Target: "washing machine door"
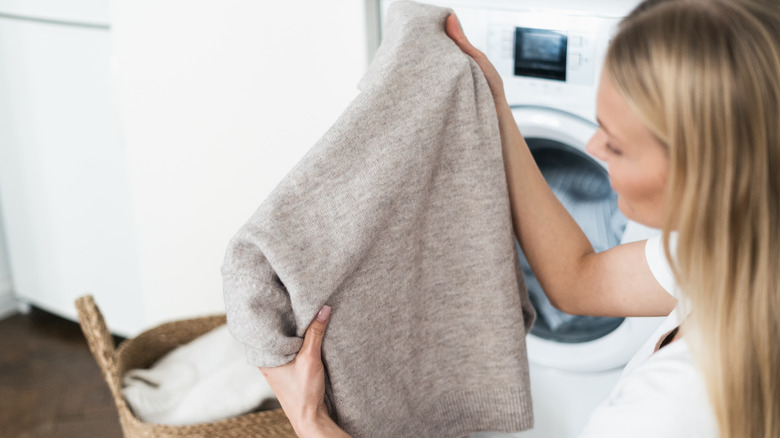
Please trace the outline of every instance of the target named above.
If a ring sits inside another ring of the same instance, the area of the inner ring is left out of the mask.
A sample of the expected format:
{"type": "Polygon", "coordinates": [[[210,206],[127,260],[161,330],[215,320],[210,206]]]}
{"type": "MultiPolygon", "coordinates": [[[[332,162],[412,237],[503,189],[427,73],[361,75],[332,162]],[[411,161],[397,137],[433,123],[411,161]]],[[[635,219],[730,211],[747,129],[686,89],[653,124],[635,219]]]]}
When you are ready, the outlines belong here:
{"type": "MultiPolygon", "coordinates": [[[[588,237],[597,252],[620,244],[629,222],[617,208],[617,196],[611,188],[605,165],[585,153],[585,146],[598,127],[594,123],[571,114],[550,108],[527,106],[513,107],[513,115],[543,175],[554,192],[588,237]]],[[[624,366],[649,334],[647,329],[636,329],[644,324],[633,318],[610,318],[570,315],[555,309],[550,303],[518,246],[518,250],[530,298],[537,312],[537,319],[527,339],[529,361],[543,366],[566,371],[589,372],[613,370],[624,366]]]]}

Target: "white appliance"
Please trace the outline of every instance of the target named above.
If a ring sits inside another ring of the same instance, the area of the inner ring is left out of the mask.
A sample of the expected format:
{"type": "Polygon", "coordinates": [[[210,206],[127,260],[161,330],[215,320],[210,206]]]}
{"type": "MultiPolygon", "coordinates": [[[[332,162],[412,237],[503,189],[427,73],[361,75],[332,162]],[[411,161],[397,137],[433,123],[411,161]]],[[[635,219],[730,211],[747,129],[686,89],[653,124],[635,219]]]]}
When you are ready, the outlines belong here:
{"type": "MultiPolygon", "coordinates": [[[[486,54],[502,76],[507,97],[517,123],[549,184],[585,231],[597,250],[603,250],[617,244],[647,238],[659,232],[626,220],[617,209],[616,195],[611,191],[604,165],[586,154],[585,145],[597,128],[595,103],[598,81],[609,40],[621,18],[628,14],[639,0],[610,1],[542,0],[432,0],[424,2],[453,8],[470,42],[486,54]]],[[[539,316],[527,339],[535,420],[535,429],[516,435],[525,438],[567,438],[578,435],[592,411],[609,393],[627,362],[661,322],[662,318],[596,318],[567,315],[552,308],[526,265],[526,283],[539,316]]],[[[384,15],[392,0],[383,0],[380,9],[384,15]]],[[[484,438],[497,434],[477,434],[484,438]]]]}

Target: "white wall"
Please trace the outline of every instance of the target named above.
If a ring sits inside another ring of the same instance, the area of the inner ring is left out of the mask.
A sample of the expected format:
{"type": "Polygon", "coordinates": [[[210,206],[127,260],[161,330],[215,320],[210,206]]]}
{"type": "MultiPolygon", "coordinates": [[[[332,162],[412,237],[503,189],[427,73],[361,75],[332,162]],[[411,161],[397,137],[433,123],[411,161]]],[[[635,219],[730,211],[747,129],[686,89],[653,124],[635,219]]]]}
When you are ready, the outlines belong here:
{"type": "Polygon", "coordinates": [[[114,49],[114,83],[127,163],[146,324],[193,314],[223,311],[220,267],[227,243],[277,183],[328,128],[357,93],[356,86],[369,60],[367,18],[369,1],[359,0],[328,2],[315,0],[264,2],[253,0],[117,0],[109,1],[114,49]]]}

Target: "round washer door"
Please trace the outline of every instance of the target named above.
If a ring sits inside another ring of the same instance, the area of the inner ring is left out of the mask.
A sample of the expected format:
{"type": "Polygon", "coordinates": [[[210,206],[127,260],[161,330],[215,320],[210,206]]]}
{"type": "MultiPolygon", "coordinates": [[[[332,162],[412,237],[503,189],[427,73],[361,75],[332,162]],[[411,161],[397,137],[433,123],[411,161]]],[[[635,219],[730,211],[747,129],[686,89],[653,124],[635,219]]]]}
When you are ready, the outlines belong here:
{"type": "MultiPolygon", "coordinates": [[[[599,127],[593,123],[575,115],[554,109],[536,106],[512,106],[512,112],[515,120],[524,138],[535,138],[551,140],[571,147],[584,153],[586,144],[599,127]]],[[[593,159],[593,161],[605,167],[603,162],[593,159]]]]}
{"type": "MultiPolygon", "coordinates": [[[[620,243],[624,230],[629,223],[617,208],[616,194],[612,191],[604,164],[586,154],[585,146],[598,127],[591,122],[564,112],[543,107],[513,106],[513,115],[540,169],[555,193],[588,236],[597,251],[605,250],[620,243]]],[[[611,370],[623,367],[654,330],[658,321],[646,321],[641,318],[600,318],[564,314],[550,305],[518,247],[530,298],[537,311],[537,320],[527,338],[529,361],[539,365],[564,371],[591,372],[611,370]]]]}

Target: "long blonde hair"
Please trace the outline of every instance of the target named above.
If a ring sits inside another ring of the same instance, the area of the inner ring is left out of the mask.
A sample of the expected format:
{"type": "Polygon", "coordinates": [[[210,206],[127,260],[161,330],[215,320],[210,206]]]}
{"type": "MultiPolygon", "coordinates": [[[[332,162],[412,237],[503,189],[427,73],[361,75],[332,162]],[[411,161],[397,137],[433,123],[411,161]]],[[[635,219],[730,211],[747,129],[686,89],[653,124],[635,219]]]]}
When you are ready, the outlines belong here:
{"type": "Polygon", "coordinates": [[[673,264],[683,301],[690,313],[682,327],[696,363],[703,375],[722,437],[780,437],[780,75],[780,3],[769,0],[652,0],[644,2],[623,22],[611,44],[605,67],[615,86],[660,141],[668,148],[670,167],[664,228],[666,252],[673,264]],[[673,229],[679,233],[675,255],[671,257],[668,236],[673,229]]]}

